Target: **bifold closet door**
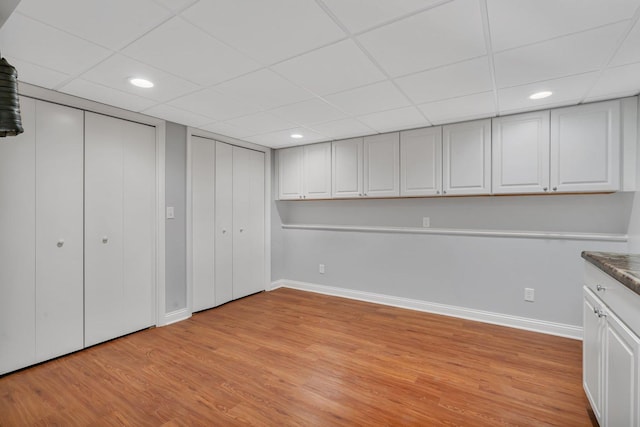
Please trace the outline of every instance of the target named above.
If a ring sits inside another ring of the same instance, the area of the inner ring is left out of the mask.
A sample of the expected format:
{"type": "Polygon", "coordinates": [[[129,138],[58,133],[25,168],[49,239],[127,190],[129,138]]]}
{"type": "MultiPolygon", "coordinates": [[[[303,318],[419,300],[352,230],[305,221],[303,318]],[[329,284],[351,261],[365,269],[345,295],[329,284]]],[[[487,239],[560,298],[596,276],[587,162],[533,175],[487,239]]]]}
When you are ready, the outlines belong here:
{"type": "Polygon", "coordinates": [[[198,311],[210,308],[216,305],[214,290],[214,252],[215,184],[215,160],[216,144],[214,140],[193,136],[191,144],[192,216],[192,257],[193,261],[192,272],[192,311],[198,311]]]}
{"type": "Polygon", "coordinates": [[[265,243],[264,208],[265,204],[264,171],[264,153],[233,146],[233,204],[232,208],[233,216],[233,298],[235,299],[261,291],[265,289],[265,243]]]}
{"type": "Polygon", "coordinates": [[[145,125],[87,112],[85,116],[85,346],[91,345],[154,325],[155,265],[155,128],[145,125]]]}
{"type": "Polygon", "coordinates": [[[233,284],[233,237],[234,229],[233,206],[233,157],[234,147],[226,143],[216,142],[215,185],[216,200],[215,219],[215,306],[231,301],[234,297],[233,284]]]}

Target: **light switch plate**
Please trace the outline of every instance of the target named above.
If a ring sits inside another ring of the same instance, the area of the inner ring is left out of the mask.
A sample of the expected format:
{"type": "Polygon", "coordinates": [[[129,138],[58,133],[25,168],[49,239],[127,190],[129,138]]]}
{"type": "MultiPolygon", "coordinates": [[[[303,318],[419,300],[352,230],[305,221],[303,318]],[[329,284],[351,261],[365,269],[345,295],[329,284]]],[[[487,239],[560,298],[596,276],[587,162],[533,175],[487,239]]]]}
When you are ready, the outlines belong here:
{"type": "Polygon", "coordinates": [[[169,219],[175,219],[175,212],[174,207],[167,207],[166,210],[166,218],[169,219]]]}

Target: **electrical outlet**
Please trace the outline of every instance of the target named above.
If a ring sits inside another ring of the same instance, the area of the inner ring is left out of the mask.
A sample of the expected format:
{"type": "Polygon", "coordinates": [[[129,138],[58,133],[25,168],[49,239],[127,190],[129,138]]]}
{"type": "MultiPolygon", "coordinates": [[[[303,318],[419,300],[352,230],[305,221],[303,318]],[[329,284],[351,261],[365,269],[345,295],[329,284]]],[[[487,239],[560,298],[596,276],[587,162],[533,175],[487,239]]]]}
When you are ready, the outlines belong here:
{"type": "Polygon", "coordinates": [[[325,272],[325,265],[323,264],[319,264],[319,272],[320,274],[324,274],[325,272]]]}
{"type": "Polygon", "coordinates": [[[425,228],[429,228],[430,226],[430,218],[428,217],[423,217],[422,226],[425,228]]]}
{"type": "Polygon", "coordinates": [[[525,288],[524,291],[524,297],[525,301],[532,302],[536,301],[535,300],[535,297],[534,292],[535,292],[533,288],[525,288]]]}

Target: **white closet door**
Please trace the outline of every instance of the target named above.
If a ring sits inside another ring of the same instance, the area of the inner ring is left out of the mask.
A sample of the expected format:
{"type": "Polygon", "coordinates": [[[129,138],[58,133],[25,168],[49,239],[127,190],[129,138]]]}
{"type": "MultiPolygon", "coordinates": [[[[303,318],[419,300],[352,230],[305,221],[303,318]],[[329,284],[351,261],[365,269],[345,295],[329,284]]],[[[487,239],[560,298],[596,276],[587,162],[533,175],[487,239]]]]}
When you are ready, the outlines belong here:
{"type": "Polygon", "coordinates": [[[50,103],[38,101],[36,105],[36,260],[36,359],[42,361],[81,349],[83,345],[83,147],[84,140],[83,111],[50,103]]]}
{"type": "Polygon", "coordinates": [[[442,128],[438,126],[400,132],[400,153],[401,157],[400,166],[401,181],[400,196],[421,196],[440,195],[442,188],[442,128]]]}
{"type": "Polygon", "coordinates": [[[332,144],[332,198],[341,198],[362,197],[363,193],[363,175],[362,171],[363,165],[363,138],[355,138],[347,140],[335,141],[332,144]]]}
{"type": "Polygon", "coordinates": [[[264,252],[265,248],[264,225],[264,153],[238,147],[233,147],[233,214],[234,222],[233,245],[233,299],[239,298],[265,289],[265,277],[264,252]]]}
{"type": "Polygon", "coordinates": [[[214,288],[214,237],[215,233],[214,226],[215,204],[215,141],[209,139],[193,136],[191,143],[191,155],[192,163],[191,167],[192,185],[192,263],[192,307],[193,311],[198,311],[213,307],[215,303],[214,288]]]}
{"type": "Polygon", "coordinates": [[[88,112],[85,115],[85,345],[91,345],[153,325],[155,271],[155,128],[88,112]]]}
{"type": "Polygon", "coordinates": [[[399,167],[400,163],[399,158],[399,133],[392,133],[365,137],[363,145],[364,173],[364,196],[371,197],[395,197],[399,196],[399,186],[400,176],[399,167]]]}
{"type": "Polygon", "coordinates": [[[19,136],[3,138],[0,144],[0,199],[2,203],[0,215],[0,374],[2,374],[35,363],[35,187],[35,100],[21,97],[20,102],[22,122],[25,132],[19,136]]]}
{"type": "Polygon", "coordinates": [[[227,143],[215,142],[216,158],[215,185],[215,196],[216,200],[215,215],[215,305],[221,305],[233,299],[233,233],[234,229],[233,210],[233,147],[227,143]]]}

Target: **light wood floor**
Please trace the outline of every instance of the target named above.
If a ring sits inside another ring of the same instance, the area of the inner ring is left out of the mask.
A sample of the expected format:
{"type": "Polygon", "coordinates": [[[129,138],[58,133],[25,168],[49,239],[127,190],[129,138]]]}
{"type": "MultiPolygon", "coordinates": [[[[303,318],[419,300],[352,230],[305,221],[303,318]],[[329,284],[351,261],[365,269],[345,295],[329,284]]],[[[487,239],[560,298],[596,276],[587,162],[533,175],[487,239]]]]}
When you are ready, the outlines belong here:
{"type": "Polygon", "coordinates": [[[581,384],[581,342],[491,325],[280,288],[270,293],[262,293],[195,315],[189,320],[167,327],[143,331],[44,364],[0,377],[0,426],[55,425],[120,425],[143,426],[231,425],[322,426],[338,425],[503,426],[592,426],[588,405],[581,384]]]}

